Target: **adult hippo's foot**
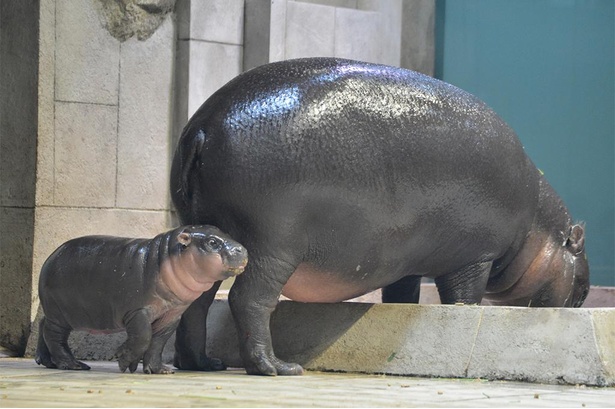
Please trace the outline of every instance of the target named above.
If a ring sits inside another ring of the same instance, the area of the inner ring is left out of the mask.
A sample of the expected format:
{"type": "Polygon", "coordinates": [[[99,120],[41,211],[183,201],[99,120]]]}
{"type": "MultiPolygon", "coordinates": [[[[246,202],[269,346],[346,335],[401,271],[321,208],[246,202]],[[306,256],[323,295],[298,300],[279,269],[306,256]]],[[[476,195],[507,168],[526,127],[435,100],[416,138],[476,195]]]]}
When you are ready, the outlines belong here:
{"type": "Polygon", "coordinates": [[[174,362],[173,364],[176,368],[184,370],[203,371],[222,371],[227,369],[226,365],[219,359],[204,356],[202,357],[193,357],[192,354],[181,352],[176,352],[174,356],[174,362]]]}
{"type": "Polygon", "coordinates": [[[252,270],[252,274],[245,277],[238,276],[233,285],[229,294],[229,304],[239,334],[240,353],[246,372],[253,375],[303,375],[303,368],[298,364],[285,362],[277,358],[273,351],[270,327],[270,318],[276,306],[283,287],[295,270],[295,266],[278,258],[270,256],[258,259],[253,258],[247,268],[252,270]],[[268,272],[268,274],[258,274],[263,272],[268,272]]]}
{"type": "Polygon", "coordinates": [[[252,375],[263,375],[274,376],[279,375],[283,376],[288,375],[303,375],[303,369],[300,364],[283,362],[274,355],[271,345],[269,348],[257,347],[250,350],[251,346],[246,344],[246,351],[242,350],[241,354],[245,364],[246,373],[252,375]]]}

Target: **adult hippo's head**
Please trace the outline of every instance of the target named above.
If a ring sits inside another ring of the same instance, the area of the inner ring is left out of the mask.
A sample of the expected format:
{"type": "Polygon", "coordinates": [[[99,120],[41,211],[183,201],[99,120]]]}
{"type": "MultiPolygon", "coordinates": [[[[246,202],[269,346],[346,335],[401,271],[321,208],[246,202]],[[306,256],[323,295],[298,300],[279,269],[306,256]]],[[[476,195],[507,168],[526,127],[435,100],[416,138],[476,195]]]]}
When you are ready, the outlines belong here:
{"type": "Polygon", "coordinates": [[[489,281],[485,298],[493,305],[509,305],[539,307],[581,307],[589,291],[589,267],[585,249],[585,230],[583,224],[573,224],[565,206],[546,181],[542,179],[537,213],[532,228],[525,238],[520,250],[506,267],[489,281]]]}

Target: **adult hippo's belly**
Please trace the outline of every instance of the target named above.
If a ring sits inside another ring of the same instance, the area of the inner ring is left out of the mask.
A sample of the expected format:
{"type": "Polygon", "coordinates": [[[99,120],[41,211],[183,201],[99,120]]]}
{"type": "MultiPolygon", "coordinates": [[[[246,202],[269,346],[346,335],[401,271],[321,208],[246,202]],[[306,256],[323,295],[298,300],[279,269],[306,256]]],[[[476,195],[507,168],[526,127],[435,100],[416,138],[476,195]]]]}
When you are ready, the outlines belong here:
{"type": "MultiPolygon", "coordinates": [[[[249,373],[276,374],[301,374],[301,366],[276,359],[271,346],[269,318],[281,293],[294,300],[308,302],[338,302],[382,287],[384,302],[417,302],[420,276],[434,277],[443,303],[479,303],[484,295],[512,305],[581,305],[588,285],[588,270],[583,247],[584,237],[582,226],[574,225],[564,205],[526,155],[514,132],[480,100],[453,86],[409,70],[339,59],[313,58],[269,64],[244,73],[225,85],[204,103],[185,127],[174,159],[171,177],[171,194],[183,223],[215,224],[243,243],[251,255],[250,263],[231,289],[229,300],[238,329],[242,357],[249,373]]],[[[178,356],[204,347],[187,342],[194,330],[195,313],[207,311],[207,306],[185,313],[178,356]]]]}

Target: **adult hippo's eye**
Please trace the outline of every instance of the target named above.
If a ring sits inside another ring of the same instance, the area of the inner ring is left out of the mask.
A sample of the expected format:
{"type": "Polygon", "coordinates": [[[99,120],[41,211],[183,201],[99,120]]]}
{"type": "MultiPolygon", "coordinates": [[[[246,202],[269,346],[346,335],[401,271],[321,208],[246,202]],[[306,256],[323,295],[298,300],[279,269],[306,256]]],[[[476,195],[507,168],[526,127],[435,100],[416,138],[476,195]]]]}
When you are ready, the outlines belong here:
{"type": "Polygon", "coordinates": [[[205,242],[206,248],[211,251],[217,252],[221,250],[223,245],[223,244],[219,239],[212,237],[213,238],[208,238],[205,242]]]}

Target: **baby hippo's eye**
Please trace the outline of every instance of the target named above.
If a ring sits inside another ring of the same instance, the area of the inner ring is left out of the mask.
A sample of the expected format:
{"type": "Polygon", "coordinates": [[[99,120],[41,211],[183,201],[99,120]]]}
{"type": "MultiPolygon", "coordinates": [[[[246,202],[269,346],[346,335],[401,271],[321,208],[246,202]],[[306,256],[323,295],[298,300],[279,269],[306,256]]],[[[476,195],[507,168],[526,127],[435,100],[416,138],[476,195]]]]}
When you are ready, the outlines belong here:
{"type": "Polygon", "coordinates": [[[214,237],[213,237],[206,239],[205,243],[208,250],[216,252],[221,250],[222,248],[222,242],[218,239],[214,237]]]}

